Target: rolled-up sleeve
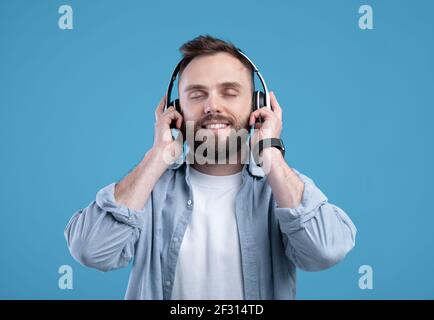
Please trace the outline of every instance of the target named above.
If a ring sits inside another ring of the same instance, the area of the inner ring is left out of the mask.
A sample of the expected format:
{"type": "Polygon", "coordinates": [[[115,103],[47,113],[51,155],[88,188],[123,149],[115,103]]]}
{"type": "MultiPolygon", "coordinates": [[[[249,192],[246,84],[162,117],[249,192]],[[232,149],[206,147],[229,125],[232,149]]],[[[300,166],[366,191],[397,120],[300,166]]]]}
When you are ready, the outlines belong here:
{"type": "Polygon", "coordinates": [[[123,206],[117,204],[114,198],[114,192],[115,182],[101,189],[97,194],[95,201],[92,202],[85,208],[76,212],[70,220],[66,227],[64,232],[67,243],[72,256],[83,265],[105,271],[111,270],[127,266],[134,256],[134,247],[144,223],[144,217],[151,209],[151,199],[148,200],[143,210],[139,211],[135,211],[123,206]]]}
{"type": "Polygon", "coordinates": [[[301,202],[297,208],[280,208],[274,203],[274,211],[279,223],[282,234],[285,247],[285,252],[289,259],[296,264],[296,266],[306,271],[318,271],[331,267],[343,259],[346,255],[355,245],[356,228],[351,220],[343,210],[336,206],[328,202],[328,199],[314,183],[311,179],[301,174],[297,173],[304,184],[304,190],[301,202]]]}

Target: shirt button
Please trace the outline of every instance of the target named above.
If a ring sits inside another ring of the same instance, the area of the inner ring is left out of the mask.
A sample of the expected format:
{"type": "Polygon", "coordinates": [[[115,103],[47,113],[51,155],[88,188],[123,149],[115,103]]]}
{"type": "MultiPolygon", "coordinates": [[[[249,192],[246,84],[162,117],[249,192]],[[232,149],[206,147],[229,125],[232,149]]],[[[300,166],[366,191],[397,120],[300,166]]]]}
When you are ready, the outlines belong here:
{"type": "Polygon", "coordinates": [[[166,285],[169,286],[171,285],[171,281],[166,281],[166,285]]]}
{"type": "Polygon", "coordinates": [[[190,208],[192,205],[192,201],[190,198],[187,202],[187,204],[190,208]]]}
{"type": "Polygon", "coordinates": [[[177,243],[178,242],[178,238],[176,236],[174,239],[173,237],[173,242],[177,243]]]}

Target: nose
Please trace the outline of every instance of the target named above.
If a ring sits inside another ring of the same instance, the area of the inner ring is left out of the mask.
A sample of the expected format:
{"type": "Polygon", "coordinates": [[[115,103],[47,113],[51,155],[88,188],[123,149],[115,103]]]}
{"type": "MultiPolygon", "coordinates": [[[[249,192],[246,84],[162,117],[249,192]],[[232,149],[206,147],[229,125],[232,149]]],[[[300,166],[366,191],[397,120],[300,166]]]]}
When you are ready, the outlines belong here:
{"type": "Polygon", "coordinates": [[[220,107],[216,94],[212,93],[211,92],[208,96],[208,97],[205,102],[204,108],[204,112],[205,114],[212,113],[219,113],[221,112],[220,107]]]}

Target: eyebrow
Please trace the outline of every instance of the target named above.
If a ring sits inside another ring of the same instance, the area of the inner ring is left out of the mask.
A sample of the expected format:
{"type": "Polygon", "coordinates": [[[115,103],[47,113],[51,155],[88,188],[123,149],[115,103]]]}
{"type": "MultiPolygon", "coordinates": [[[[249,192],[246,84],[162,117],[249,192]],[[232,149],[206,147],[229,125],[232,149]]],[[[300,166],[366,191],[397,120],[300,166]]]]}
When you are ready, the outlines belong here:
{"type": "Polygon", "coordinates": [[[240,83],[236,82],[225,82],[220,84],[219,83],[219,87],[227,88],[240,89],[242,88],[242,85],[240,83]]]}
{"type": "MultiPolygon", "coordinates": [[[[233,81],[235,82],[225,82],[218,84],[218,87],[224,88],[228,88],[241,89],[242,87],[242,86],[239,82],[233,81]]],[[[188,85],[184,90],[184,92],[187,92],[195,90],[206,90],[207,88],[206,86],[198,84],[190,84],[192,85],[188,85]]]]}
{"type": "Polygon", "coordinates": [[[207,89],[207,87],[203,85],[195,84],[190,84],[192,85],[188,85],[184,90],[186,92],[192,91],[195,90],[203,90],[207,89]]]}

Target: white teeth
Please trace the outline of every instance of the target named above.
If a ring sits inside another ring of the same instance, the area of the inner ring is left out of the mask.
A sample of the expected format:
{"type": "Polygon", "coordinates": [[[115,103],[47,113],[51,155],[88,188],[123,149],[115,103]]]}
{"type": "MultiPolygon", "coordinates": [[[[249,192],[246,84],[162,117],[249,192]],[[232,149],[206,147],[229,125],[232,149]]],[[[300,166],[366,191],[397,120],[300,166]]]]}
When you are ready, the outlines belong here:
{"type": "Polygon", "coordinates": [[[220,129],[225,128],[228,126],[225,124],[219,123],[217,124],[210,124],[206,125],[206,128],[209,129],[220,129]]]}

